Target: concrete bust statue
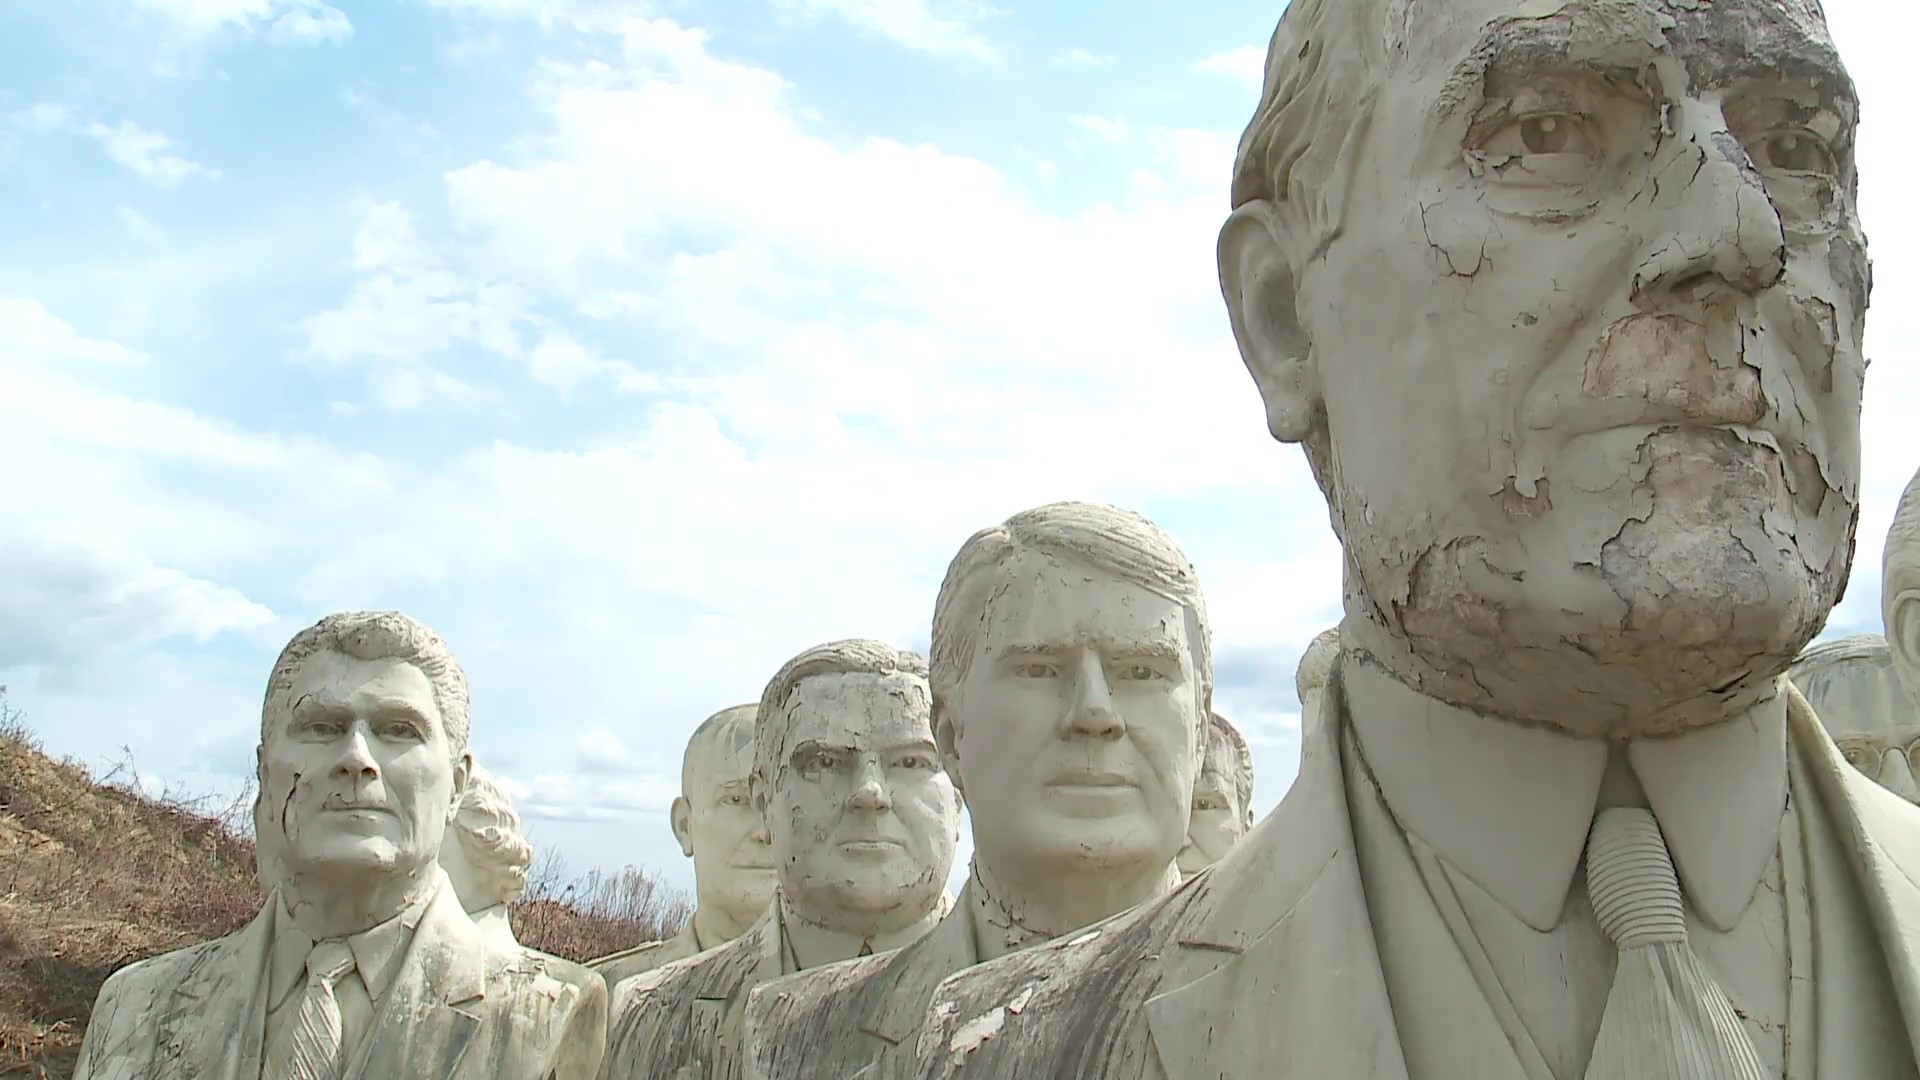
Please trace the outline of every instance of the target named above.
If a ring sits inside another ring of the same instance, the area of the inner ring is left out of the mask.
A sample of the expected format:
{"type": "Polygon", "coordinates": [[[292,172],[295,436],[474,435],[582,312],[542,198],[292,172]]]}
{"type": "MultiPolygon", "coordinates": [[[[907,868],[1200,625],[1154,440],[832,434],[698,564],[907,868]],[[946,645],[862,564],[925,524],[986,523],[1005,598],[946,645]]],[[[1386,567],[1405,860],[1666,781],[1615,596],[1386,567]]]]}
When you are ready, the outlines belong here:
{"type": "Polygon", "coordinates": [[[454,1080],[589,1078],[596,1074],[604,1048],[607,991],[601,979],[582,967],[514,945],[474,926],[436,860],[470,779],[467,679],[444,642],[427,627],[396,612],[353,612],[329,616],[294,636],[275,663],[263,702],[255,826],[268,902],[252,924],[230,936],[137,963],[114,974],[102,988],[76,1075],[87,1080],[231,1080],[429,1076],[454,1080]]]}
{"type": "Polygon", "coordinates": [[[472,768],[459,806],[439,853],[439,861],[463,907],[478,927],[516,945],[507,909],[524,894],[534,852],[523,831],[521,821],[507,792],[477,763],[472,768]]]}
{"type": "Polygon", "coordinates": [[[767,684],[756,714],[750,796],[769,839],[777,880],[773,901],[754,925],[733,941],[685,960],[621,981],[615,995],[607,1076],[613,1080],[692,1075],[715,1080],[738,1080],[747,1001],[751,988],[780,976],[859,956],[883,953],[916,939],[943,916],[952,904],[945,887],[958,839],[959,799],[941,764],[933,735],[926,662],[916,654],[876,641],[857,639],[818,645],[789,660],[767,684]]]}
{"type": "Polygon", "coordinates": [[[1239,730],[1221,715],[1213,712],[1209,719],[1206,750],[1201,776],[1194,789],[1187,843],[1177,861],[1184,880],[1222,858],[1252,827],[1254,816],[1252,805],[1254,766],[1251,751],[1239,730]]]}
{"type": "Polygon", "coordinates": [[[1857,510],[1868,263],[1856,202],[1854,90],[1814,0],[1291,0],[1270,43],[1261,101],[1240,145],[1217,259],[1231,327],[1276,439],[1302,446],[1345,554],[1340,651],[1289,794],[1231,853],[1177,892],[1084,933],[959,973],[940,987],[908,1075],[1079,1080],[1282,1078],[1915,1077],[1920,1023],[1920,812],[1848,767],[1784,671],[1827,618],[1847,577],[1857,510]]]}
{"type": "Polygon", "coordinates": [[[1823,643],[1806,649],[1789,670],[1790,678],[1804,695],[1848,762],[1884,787],[1911,802],[1920,802],[1920,784],[1915,781],[1920,769],[1920,712],[1903,692],[1887,637],[1866,633],[1823,643]]]}
{"type": "Polygon", "coordinates": [[[773,894],[775,877],[769,840],[761,815],[752,805],[750,779],[753,763],[756,704],[732,706],[708,717],[690,736],[683,756],[682,791],[673,803],[669,820],[683,854],[694,859],[697,906],[693,917],[679,933],[664,941],[650,942],[594,961],[590,966],[606,978],[611,988],[627,978],[735,940],[764,914],[773,894]]]}
{"type": "Polygon", "coordinates": [[[1312,749],[1308,739],[1315,726],[1313,719],[1319,711],[1321,699],[1333,672],[1340,646],[1339,628],[1335,626],[1319,633],[1310,643],[1296,668],[1296,693],[1301,706],[1301,752],[1303,760],[1312,749]]]}
{"type": "Polygon", "coordinates": [[[955,971],[1082,928],[1163,893],[1178,882],[1175,858],[1187,841],[1190,807],[1217,796],[1229,804],[1200,841],[1210,849],[1243,820],[1251,763],[1230,754],[1226,774],[1201,772],[1212,688],[1208,621],[1197,575],[1173,539],[1137,513],[1101,504],[1062,502],[1034,508],[971,536],[953,560],[934,604],[931,661],[934,727],[946,769],[968,802],[974,841],[973,870],[952,913],[922,938],[890,955],[811,971],[757,989],[749,1009],[749,1044],[756,1080],[809,1080],[850,1075],[917,1030],[936,985],[955,971]]]}
{"type": "Polygon", "coordinates": [[[1882,606],[1884,634],[1891,650],[1894,669],[1913,715],[1920,715],[1920,472],[1916,472],[1900,499],[1884,548],[1882,578],[1882,606]]]}

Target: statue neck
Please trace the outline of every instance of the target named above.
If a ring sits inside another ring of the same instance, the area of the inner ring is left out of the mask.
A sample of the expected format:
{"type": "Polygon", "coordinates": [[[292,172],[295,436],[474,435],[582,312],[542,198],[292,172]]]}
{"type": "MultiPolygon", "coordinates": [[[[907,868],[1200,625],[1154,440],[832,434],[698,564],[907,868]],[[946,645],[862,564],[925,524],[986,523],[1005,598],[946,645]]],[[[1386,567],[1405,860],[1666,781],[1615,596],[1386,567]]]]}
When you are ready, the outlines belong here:
{"type": "Polygon", "coordinates": [[[940,920],[942,909],[937,905],[913,922],[900,928],[859,932],[825,926],[810,920],[798,913],[783,894],[778,902],[780,906],[782,946],[787,952],[782,964],[805,970],[865,955],[887,952],[916,940],[940,920]]]}
{"type": "Polygon", "coordinates": [[[1180,884],[1179,870],[1173,861],[1130,868],[1103,867],[1076,872],[1063,869],[1042,879],[996,872],[989,860],[976,850],[969,886],[976,945],[981,962],[1078,930],[1165,893],[1180,884]]]}
{"type": "Polygon", "coordinates": [[[447,879],[435,863],[430,862],[416,871],[353,875],[339,871],[291,872],[279,890],[285,909],[297,928],[314,941],[344,938],[386,923],[409,909],[428,902],[447,879]]]}
{"type": "Polygon", "coordinates": [[[763,908],[744,920],[736,913],[728,910],[718,904],[702,903],[695,912],[692,919],[693,934],[701,948],[710,948],[739,938],[764,912],[763,908]]]}

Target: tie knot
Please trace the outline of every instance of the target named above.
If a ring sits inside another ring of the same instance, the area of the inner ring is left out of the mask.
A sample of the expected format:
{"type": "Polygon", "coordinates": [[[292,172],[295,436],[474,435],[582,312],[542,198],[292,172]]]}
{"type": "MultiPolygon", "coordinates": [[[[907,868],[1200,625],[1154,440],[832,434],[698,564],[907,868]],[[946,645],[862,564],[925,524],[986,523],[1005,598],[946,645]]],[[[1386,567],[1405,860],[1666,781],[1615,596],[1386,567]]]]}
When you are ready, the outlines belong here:
{"type": "Polygon", "coordinates": [[[327,940],[316,943],[309,954],[307,968],[310,980],[322,982],[331,987],[354,966],[355,960],[349,946],[343,940],[327,940]]]}
{"type": "Polygon", "coordinates": [[[1595,916],[1603,932],[1622,950],[1664,942],[1685,942],[1686,931],[1679,884],[1667,846],[1652,813],[1642,808],[1612,808],[1600,811],[1594,822],[1587,850],[1588,890],[1595,916]]]}

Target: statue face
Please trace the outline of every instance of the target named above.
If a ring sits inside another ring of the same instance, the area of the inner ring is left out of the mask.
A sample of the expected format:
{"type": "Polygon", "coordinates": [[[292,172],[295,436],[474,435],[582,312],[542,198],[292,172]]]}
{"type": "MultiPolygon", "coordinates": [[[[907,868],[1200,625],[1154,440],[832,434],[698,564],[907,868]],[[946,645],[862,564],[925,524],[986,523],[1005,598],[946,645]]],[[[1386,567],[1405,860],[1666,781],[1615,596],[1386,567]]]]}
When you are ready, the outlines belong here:
{"type": "Polygon", "coordinates": [[[261,829],[296,878],[415,870],[437,857],[470,768],[466,754],[454,761],[429,679],[416,666],[397,660],[362,661],[323,649],[304,661],[285,700],[293,704],[272,719],[260,753],[261,829]]]}
{"type": "Polygon", "coordinates": [[[939,761],[929,725],[929,693],[923,680],[902,674],[825,674],[800,681],[786,707],[788,757],[773,780],[764,815],[779,869],[779,888],[798,913],[818,924],[850,933],[880,933],[904,928],[933,910],[944,890],[958,838],[958,798],[939,761]]]}
{"type": "Polygon", "coordinates": [[[1239,797],[1231,767],[1226,765],[1225,756],[1233,753],[1232,748],[1210,738],[1205,765],[1193,792],[1187,842],[1178,855],[1178,866],[1183,876],[1191,876],[1222,858],[1247,831],[1249,824],[1247,808],[1239,804],[1239,797]]]}
{"type": "Polygon", "coordinates": [[[1125,866],[1171,863],[1185,842],[1199,750],[1195,739],[1203,714],[1182,605],[1097,569],[1041,552],[1025,551],[1013,555],[1002,568],[1004,585],[994,593],[971,662],[951,701],[949,768],[958,772],[970,812],[976,849],[1000,877],[1024,872],[1043,879],[1064,865],[1125,866]]]}
{"type": "Polygon", "coordinates": [[[1796,671],[1793,677],[1847,761],[1864,774],[1909,801],[1920,803],[1920,712],[1903,694],[1897,674],[1888,659],[1863,656],[1854,659],[1825,663],[1808,672],[1796,671]]]}
{"type": "Polygon", "coordinates": [[[1424,690],[1456,703],[1597,732],[1678,728],[1726,715],[1728,686],[1758,698],[1822,623],[1847,575],[1856,505],[1867,257],[1854,208],[1852,87],[1812,0],[1579,0],[1546,6],[1512,0],[1466,0],[1440,5],[1399,3],[1405,34],[1348,180],[1341,232],[1318,258],[1298,205],[1239,213],[1222,236],[1222,270],[1242,347],[1270,409],[1323,410],[1332,451],[1325,481],[1360,595],[1348,598],[1370,652],[1406,655],[1424,690]]]}
{"type": "Polygon", "coordinates": [[[749,925],[769,904],[776,880],[772,850],[762,819],[752,804],[749,781],[753,763],[753,727],[750,721],[728,725],[695,751],[686,792],[686,825],[683,840],[694,859],[699,904],[716,906],[728,912],[738,925],[749,925]]]}

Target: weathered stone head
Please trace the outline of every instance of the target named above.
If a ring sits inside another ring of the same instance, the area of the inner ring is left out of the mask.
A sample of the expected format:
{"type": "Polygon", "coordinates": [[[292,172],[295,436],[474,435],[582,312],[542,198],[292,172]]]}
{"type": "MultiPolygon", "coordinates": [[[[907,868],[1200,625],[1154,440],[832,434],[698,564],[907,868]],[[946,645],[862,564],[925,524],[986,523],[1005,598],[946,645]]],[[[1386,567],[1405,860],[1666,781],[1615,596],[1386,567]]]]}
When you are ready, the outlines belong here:
{"type": "Polygon", "coordinates": [[[1881,591],[1884,634],[1890,648],[1895,671],[1907,697],[1907,703],[1916,713],[1920,713],[1920,471],[1906,487],[1899,503],[1884,547],[1881,591]]]}
{"type": "Polygon", "coordinates": [[[1788,672],[1850,764],[1880,784],[1910,801],[1920,802],[1920,787],[1915,778],[1920,768],[1920,712],[1903,692],[1887,638],[1867,633],[1810,646],[1792,665],[1788,672]]]}
{"type": "Polygon", "coordinates": [[[473,764],[467,749],[469,697],[466,677],[445,643],[429,628],[398,612],[353,612],[330,615],[294,636],[274,663],[263,705],[255,821],[266,885],[279,888],[290,908],[322,903],[336,912],[335,921],[375,923],[396,913],[395,901],[418,893],[438,877],[436,862],[447,829],[460,806],[473,764]],[[362,906],[361,919],[338,912],[362,906]]]}
{"type": "Polygon", "coordinates": [[[1301,751],[1303,760],[1307,754],[1316,716],[1319,710],[1321,697],[1331,677],[1340,649],[1340,629],[1336,626],[1320,633],[1310,642],[1296,669],[1296,693],[1301,706],[1301,751]]]}
{"type": "Polygon", "coordinates": [[[903,929],[927,917],[942,902],[958,839],[959,799],[941,766],[932,735],[926,662],[916,654],[871,640],[844,640],[814,647],[789,660],[765,687],[756,718],[752,797],[769,833],[781,894],[795,915],[825,929],[868,937],[903,929]]]}
{"type": "Polygon", "coordinates": [[[942,755],[970,810],[976,854],[1001,874],[1045,881],[1066,867],[1169,865],[1186,842],[1194,784],[1199,775],[1212,688],[1209,629],[1197,574],[1172,538],[1139,514],[1104,505],[1066,502],[1029,509],[971,537],[954,558],[936,599],[931,651],[934,721],[942,755]]]}
{"type": "Polygon", "coordinates": [[[757,704],[731,706],[710,716],[691,734],[683,756],[682,791],[670,810],[671,825],[683,853],[694,860],[698,906],[702,911],[722,917],[703,920],[707,925],[746,928],[767,908],[775,886],[774,862],[766,827],[751,798],[757,704]]]}
{"type": "Polygon", "coordinates": [[[1854,93],[1814,0],[1457,0],[1293,0],[1272,39],[1262,103],[1239,147],[1231,213],[1218,239],[1219,271],[1240,351],[1262,394],[1272,435],[1304,446],[1346,551],[1347,609],[1343,647],[1372,658],[1421,691],[1457,705],[1591,733],[1646,734],[1710,723],[1761,700],[1839,598],[1850,563],[1857,498],[1863,324],[1870,274],[1855,202],[1854,93]]]}
{"type": "Polygon", "coordinates": [[[438,858],[467,913],[474,914],[519,901],[525,890],[534,853],[509,795],[487,771],[476,764],[472,767],[462,799],[453,820],[449,841],[442,843],[438,858]]]}
{"type": "Polygon", "coordinates": [[[1254,818],[1252,804],[1254,764],[1250,749],[1240,731],[1220,714],[1210,714],[1203,767],[1192,797],[1187,843],[1178,855],[1178,865],[1183,877],[1189,877],[1222,858],[1251,828],[1254,818]]]}

